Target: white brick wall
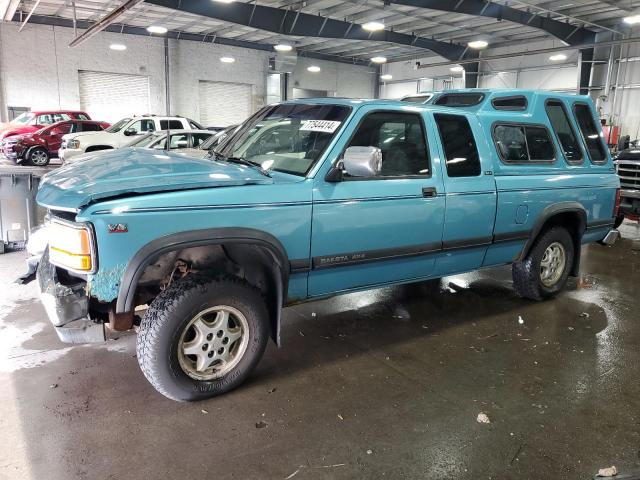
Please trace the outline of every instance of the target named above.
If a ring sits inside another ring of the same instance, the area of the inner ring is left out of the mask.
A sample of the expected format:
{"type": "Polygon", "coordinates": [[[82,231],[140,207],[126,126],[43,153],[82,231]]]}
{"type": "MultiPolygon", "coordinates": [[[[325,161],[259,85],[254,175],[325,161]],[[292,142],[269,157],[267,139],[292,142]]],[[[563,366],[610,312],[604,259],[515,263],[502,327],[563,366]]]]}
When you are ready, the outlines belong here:
{"type": "MultiPolygon", "coordinates": [[[[7,106],[28,107],[34,109],[57,108],[79,109],[78,70],[86,70],[150,76],[150,105],[152,113],[165,113],[163,38],[149,37],[102,32],[75,48],[67,47],[73,38],[73,29],[40,25],[27,25],[22,32],[18,32],[18,25],[13,23],[0,23],[0,119],[5,120],[7,106]],[[116,42],[126,44],[128,48],[123,52],[111,51],[109,45],[116,42]]],[[[199,119],[198,98],[198,80],[241,82],[253,85],[254,110],[264,105],[269,52],[189,41],[170,40],[171,77],[170,81],[172,113],[199,119]],[[233,56],[237,62],[225,65],[219,61],[220,56],[233,56]]],[[[290,87],[315,89],[334,91],[338,96],[373,97],[374,70],[367,67],[301,58],[290,80],[290,87]],[[305,69],[315,63],[323,69],[320,73],[312,74],[305,69]]]]}

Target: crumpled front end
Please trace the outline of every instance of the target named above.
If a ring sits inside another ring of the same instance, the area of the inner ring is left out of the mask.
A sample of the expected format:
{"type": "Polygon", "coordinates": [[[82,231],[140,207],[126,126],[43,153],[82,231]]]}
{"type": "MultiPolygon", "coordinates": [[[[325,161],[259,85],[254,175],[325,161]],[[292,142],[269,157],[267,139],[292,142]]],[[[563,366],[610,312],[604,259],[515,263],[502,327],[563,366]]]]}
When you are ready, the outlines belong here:
{"type": "Polygon", "coordinates": [[[59,337],[63,342],[76,344],[83,343],[101,342],[106,339],[104,324],[96,319],[92,319],[89,314],[89,297],[87,291],[87,282],[80,278],[73,277],[60,270],[49,261],[49,252],[47,248],[39,263],[37,276],[40,292],[40,298],[45,310],[59,337]]]}

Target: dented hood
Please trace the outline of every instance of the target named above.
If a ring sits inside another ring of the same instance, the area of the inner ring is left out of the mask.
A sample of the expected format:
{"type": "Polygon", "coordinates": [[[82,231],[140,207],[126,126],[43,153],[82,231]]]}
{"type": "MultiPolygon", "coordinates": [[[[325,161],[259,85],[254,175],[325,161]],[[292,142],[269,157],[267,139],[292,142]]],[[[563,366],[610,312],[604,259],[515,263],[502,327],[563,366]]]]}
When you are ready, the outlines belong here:
{"type": "Polygon", "coordinates": [[[218,161],[197,159],[159,150],[127,148],[109,152],[92,159],[65,166],[46,174],[42,179],[36,200],[41,205],[47,208],[74,211],[99,200],[131,194],[149,193],[200,188],[274,183],[272,179],[262,174],[257,170],[247,166],[218,161]]]}

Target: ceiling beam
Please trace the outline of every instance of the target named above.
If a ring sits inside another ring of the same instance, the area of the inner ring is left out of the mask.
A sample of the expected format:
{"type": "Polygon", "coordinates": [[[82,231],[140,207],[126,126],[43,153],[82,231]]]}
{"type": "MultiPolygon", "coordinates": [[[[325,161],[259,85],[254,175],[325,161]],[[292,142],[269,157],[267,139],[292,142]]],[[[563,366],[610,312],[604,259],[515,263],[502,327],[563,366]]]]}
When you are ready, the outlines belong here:
{"type": "MultiPolygon", "coordinates": [[[[273,45],[271,44],[227,38],[209,34],[198,34],[185,32],[169,31],[166,36],[172,39],[190,41],[196,41],[201,43],[218,44],[263,51],[273,53],[273,45]]],[[[370,66],[369,60],[361,60],[356,58],[336,55],[327,53],[309,51],[302,49],[297,49],[300,56],[322,60],[355,65],[370,66]]],[[[69,28],[73,28],[73,20],[59,17],[43,16],[33,15],[30,20],[30,24],[48,25],[69,28]]],[[[104,31],[115,33],[151,37],[144,27],[116,24],[112,24],[104,29],[104,31]]],[[[77,29],[88,29],[93,23],[85,20],[77,20],[77,29]]],[[[13,22],[20,23],[20,14],[16,13],[13,18],[13,22]]]]}
{"type": "Polygon", "coordinates": [[[69,47],[74,47],[84,42],[110,25],[116,22],[116,20],[126,12],[140,3],[145,0],[127,0],[125,3],[110,12],[100,19],[90,27],[82,34],[74,39],[69,45],[69,47]]]}
{"type": "Polygon", "coordinates": [[[474,57],[476,52],[468,51],[465,46],[388,30],[367,33],[359,24],[317,15],[259,5],[255,3],[221,3],[209,1],[147,0],[147,3],[179,11],[186,12],[284,35],[355,40],[381,41],[430,50],[449,60],[474,57]]]}
{"type": "Polygon", "coordinates": [[[555,20],[548,17],[483,0],[385,0],[392,4],[416,7],[462,14],[495,18],[499,21],[505,20],[545,31],[572,46],[591,43],[595,41],[595,32],[586,28],[555,20]]]}

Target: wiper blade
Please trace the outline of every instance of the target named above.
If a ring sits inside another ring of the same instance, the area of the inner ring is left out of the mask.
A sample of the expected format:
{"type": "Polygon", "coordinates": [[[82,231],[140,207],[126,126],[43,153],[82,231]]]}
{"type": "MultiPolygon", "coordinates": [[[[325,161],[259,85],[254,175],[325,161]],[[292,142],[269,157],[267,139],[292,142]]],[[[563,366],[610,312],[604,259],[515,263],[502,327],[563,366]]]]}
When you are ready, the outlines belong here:
{"type": "Polygon", "coordinates": [[[239,164],[251,167],[257,170],[264,175],[271,178],[271,175],[257,163],[249,161],[242,157],[228,157],[218,152],[212,151],[213,155],[216,160],[222,160],[231,163],[239,164]]]}

